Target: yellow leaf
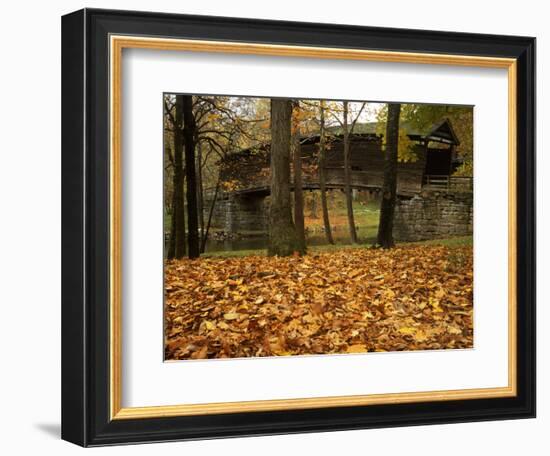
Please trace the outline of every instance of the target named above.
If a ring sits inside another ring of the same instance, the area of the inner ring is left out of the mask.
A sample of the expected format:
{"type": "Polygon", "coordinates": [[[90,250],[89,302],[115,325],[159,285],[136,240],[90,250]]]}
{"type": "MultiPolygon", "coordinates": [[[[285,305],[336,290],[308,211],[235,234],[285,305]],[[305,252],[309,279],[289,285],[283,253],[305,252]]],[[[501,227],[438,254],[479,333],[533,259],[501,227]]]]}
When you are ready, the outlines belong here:
{"type": "Polygon", "coordinates": [[[348,352],[346,353],[363,353],[367,352],[365,345],[361,344],[356,344],[349,346],[346,351],[348,352]]]}
{"type": "Polygon", "coordinates": [[[215,329],[216,325],[212,322],[205,320],[204,323],[207,330],[211,330],[215,329]]]}
{"type": "Polygon", "coordinates": [[[192,358],[197,359],[203,359],[207,358],[208,346],[206,345],[200,349],[192,354],[192,358]]]}
{"type": "Polygon", "coordinates": [[[435,312],[442,312],[443,310],[441,309],[439,299],[435,299],[431,297],[429,299],[429,303],[432,307],[435,312]]]}
{"type": "Polygon", "coordinates": [[[448,326],[447,328],[447,332],[451,334],[457,335],[461,335],[462,334],[462,330],[453,326],[448,326]]]}
{"type": "Polygon", "coordinates": [[[414,336],[415,341],[420,342],[424,342],[427,338],[427,337],[426,333],[422,330],[418,330],[414,335],[413,338],[414,336]]]}
{"type": "Polygon", "coordinates": [[[393,299],[395,296],[395,292],[393,290],[389,289],[388,289],[386,290],[385,291],[385,297],[389,299],[393,299]]]}
{"type": "Polygon", "coordinates": [[[410,327],[403,327],[399,329],[399,332],[406,335],[410,335],[415,333],[416,332],[416,328],[410,327]]]}
{"type": "Polygon", "coordinates": [[[284,350],[272,350],[273,353],[279,356],[290,356],[294,353],[284,350]]]}
{"type": "Polygon", "coordinates": [[[232,312],[224,314],[224,318],[227,320],[235,320],[239,318],[240,314],[232,312]]]}

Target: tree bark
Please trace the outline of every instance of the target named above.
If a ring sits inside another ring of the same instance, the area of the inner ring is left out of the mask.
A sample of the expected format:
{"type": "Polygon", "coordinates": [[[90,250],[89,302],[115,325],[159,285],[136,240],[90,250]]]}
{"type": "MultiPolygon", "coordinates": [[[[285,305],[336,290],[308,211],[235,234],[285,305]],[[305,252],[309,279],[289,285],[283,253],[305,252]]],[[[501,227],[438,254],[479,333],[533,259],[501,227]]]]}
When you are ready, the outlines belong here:
{"type": "Polygon", "coordinates": [[[311,196],[310,201],[309,210],[310,208],[310,217],[314,219],[318,219],[317,202],[316,194],[313,190],[310,195],[311,196]]]}
{"type": "Polygon", "coordinates": [[[268,255],[288,256],[300,251],[296,230],[292,219],[290,199],[290,156],[291,122],[292,105],[289,99],[271,99],[271,130],[270,179],[270,204],[269,217],[270,223],[269,232],[268,255]]]}
{"type": "MultiPolygon", "coordinates": [[[[174,178],[174,172],[172,175],[172,188],[170,206],[167,202],[168,198],[167,186],[166,184],[164,188],[165,206],[168,206],[170,208],[169,212],[171,220],[169,233],[169,237],[168,244],[166,248],[166,257],[169,259],[173,259],[175,256],[175,251],[176,227],[175,206],[174,178]]],[[[174,155],[172,149],[173,144],[171,144],[166,141],[165,148],[165,160],[169,160],[173,168],[174,164],[174,155]]]]}
{"type": "Polygon", "coordinates": [[[351,167],[350,162],[351,158],[350,151],[350,138],[348,120],[348,102],[344,100],[343,104],[344,108],[343,117],[344,143],[344,171],[345,191],[345,195],[349,230],[351,242],[355,245],[358,241],[354,219],[351,184],[351,167]]]}
{"type": "Polygon", "coordinates": [[[186,254],[185,222],[184,193],[184,178],[183,155],[183,137],[182,133],[183,105],[181,96],[176,96],[175,110],[174,141],[173,149],[174,153],[174,174],[173,187],[174,197],[173,195],[174,208],[172,216],[175,220],[173,225],[175,229],[174,245],[173,257],[169,256],[169,258],[174,258],[178,259],[183,258],[186,254]]]}
{"type": "MultiPolygon", "coordinates": [[[[202,145],[200,140],[197,145],[197,172],[196,170],[197,178],[197,185],[198,189],[197,194],[197,203],[199,223],[199,230],[201,245],[202,246],[205,231],[204,216],[204,194],[202,174],[202,145]]],[[[202,254],[202,248],[201,251],[202,254]]]]}
{"type": "Polygon", "coordinates": [[[220,184],[220,175],[218,175],[218,179],[216,184],[214,196],[210,206],[207,224],[205,230],[203,237],[201,241],[201,245],[200,252],[204,253],[206,248],[206,244],[208,239],[209,231],[213,214],[217,200],[220,184]]]}
{"type": "Polygon", "coordinates": [[[183,131],[185,146],[185,156],[187,189],[188,235],[188,254],[189,258],[197,258],[200,253],[198,230],[197,186],[195,158],[195,147],[196,127],[195,120],[192,108],[193,106],[192,96],[188,95],[178,95],[182,100],[184,123],[184,127],[183,131]]]}
{"type": "Polygon", "coordinates": [[[324,113],[325,115],[324,101],[320,101],[320,131],[319,154],[318,164],[319,182],[321,197],[321,202],[323,217],[324,229],[327,241],[330,244],[334,244],[331,229],[328,208],[326,190],[326,172],[325,168],[326,164],[325,130],[325,120],[324,113]]]}
{"type": "MultiPolygon", "coordinates": [[[[171,219],[169,240],[167,252],[167,258],[171,259],[175,258],[176,244],[176,233],[177,225],[176,223],[177,219],[175,214],[176,198],[176,194],[174,190],[172,192],[172,196],[171,207],[172,205],[171,214],[171,219]]],[[[174,182],[175,179],[173,177],[173,185],[175,185],[174,182]]]]}
{"type": "Polygon", "coordinates": [[[384,170],[384,176],[378,233],[377,242],[382,248],[390,248],[395,245],[393,237],[393,223],[396,199],[397,179],[398,146],[399,134],[399,120],[401,104],[388,104],[388,114],[386,132],[386,144],[384,170]]]}
{"type": "Polygon", "coordinates": [[[305,253],[306,249],[304,210],[303,183],[302,178],[302,163],[300,137],[300,133],[299,128],[296,128],[293,137],[293,159],[294,181],[294,220],[300,251],[305,253]]]}

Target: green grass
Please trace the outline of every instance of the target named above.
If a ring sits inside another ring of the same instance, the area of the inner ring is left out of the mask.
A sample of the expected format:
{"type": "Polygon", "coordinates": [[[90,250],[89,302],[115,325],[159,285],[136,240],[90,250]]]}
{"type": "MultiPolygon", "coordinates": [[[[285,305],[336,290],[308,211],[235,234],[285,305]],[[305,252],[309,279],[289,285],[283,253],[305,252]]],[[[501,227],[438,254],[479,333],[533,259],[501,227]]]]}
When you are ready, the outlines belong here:
{"type": "Polygon", "coordinates": [[[403,244],[416,245],[442,245],[448,247],[473,246],[473,237],[471,234],[470,236],[456,237],[444,239],[438,239],[422,241],[405,243],[403,244]]]}
{"type": "Polygon", "coordinates": [[[226,251],[222,251],[208,252],[201,255],[201,258],[231,258],[236,257],[259,256],[266,256],[267,249],[258,249],[254,250],[246,250],[226,251]]]}
{"type": "MultiPolygon", "coordinates": [[[[257,249],[253,250],[224,251],[206,253],[201,257],[212,257],[225,258],[234,257],[257,256],[266,256],[267,249],[257,249]]],[[[337,251],[345,249],[357,249],[369,247],[363,244],[351,245],[337,244],[333,245],[311,246],[307,247],[307,254],[337,251]]]]}
{"type": "MultiPolygon", "coordinates": [[[[377,233],[379,218],[379,210],[378,203],[370,202],[365,203],[356,201],[353,204],[354,219],[358,237],[361,243],[371,243],[375,240],[377,233]]],[[[329,210],[329,214],[333,238],[337,244],[349,245],[350,239],[346,207],[343,199],[336,203],[333,203],[329,210]]],[[[318,244],[324,242],[325,238],[322,215],[319,210],[317,218],[313,219],[306,213],[306,227],[308,231],[308,238],[312,244],[318,244]]]]}
{"type": "MultiPolygon", "coordinates": [[[[397,246],[418,245],[442,245],[450,248],[454,248],[473,245],[473,240],[472,236],[464,236],[464,237],[430,240],[426,241],[397,243],[397,246]]],[[[373,243],[361,243],[359,244],[341,244],[312,246],[308,246],[307,250],[308,254],[333,252],[348,249],[359,249],[370,248],[373,243]]],[[[266,256],[266,249],[256,249],[252,250],[224,251],[207,253],[201,256],[205,258],[211,257],[224,258],[255,256],[266,256]]]]}
{"type": "MultiPolygon", "coordinates": [[[[364,202],[354,201],[353,206],[355,223],[358,227],[357,232],[360,243],[355,245],[350,243],[347,221],[347,213],[343,197],[339,202],[333,203],[330,212],[331,225],[336,227],[332,233],[336,243],[332,245],[307,245],[308,253],[329,252],[346,249],[368,248],[376,242],[379,218],[379,202],[364,202]]],[[[424,241],[398,243],[398,246],[413,245],[442,245],[450,248],[473,245],[473,236],[468,236],[443,239],[439,239],[424,241]]],[[[216,257],[221,258],[255,256],[266,256],[266,248],[229,251],[206,252],[202,257],[216,257]]],[[[311,228],[307,236],[309,242],[316,244],[325,242],[325,234],[318,228],[322,226],[322,218],[319,210],[317,219],[306,218],[306,225],[311,228]],[[312,230],[315,226],[318,230],[312,230]]],[[[266,235],[261,231],[248,231],[239,233],[245,237],[261,235],[266,235]]],[[[165,226],[170,227],[170,215],[165,213],[165,226]]]]}

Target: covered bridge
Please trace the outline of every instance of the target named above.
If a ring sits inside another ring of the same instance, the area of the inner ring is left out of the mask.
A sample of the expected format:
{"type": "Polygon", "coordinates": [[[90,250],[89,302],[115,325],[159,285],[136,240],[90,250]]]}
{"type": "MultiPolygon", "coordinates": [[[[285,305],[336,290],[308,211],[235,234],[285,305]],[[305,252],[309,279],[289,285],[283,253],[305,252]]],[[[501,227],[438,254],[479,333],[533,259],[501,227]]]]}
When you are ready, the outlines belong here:
{"type": "MultiPolygon", "coordinates": [[[[213,223],[231,232],[265,226],[266,222],[264,199],[270,194],[269,171],[269,144],[264,144],[236,152],[227,156],[221,164],[221,181],[225,183],[226,191],[216,209],[213,223]]],[[[423,131],[418,131],[402,125],[413,144],[413,160],[398,163],[397,184],[397,195],[408,199],[425,189],[451,190],[456,185],[471,191],[471,179],[451,177],[462,161],[456,154],[456,147],[460,144],[449,119],[444,119],[423,131]]],[[[350,140],[351,187],[356,190],[379,191],[383,184],[384,153],[383,148],[383,135],[377,132],[377,122],[356,124],[350,140]]],[[[343,136],[339,128],[329,128],[327,134],[327,149],[324,169],[327,189],[343,189],[345,185],[344,175],[343,136]]],[[[301,138],[303,190],[319,190],[319,170],[318,166],[319,134],[301,138]]]]}
{"type": "MultiPolygon", "coordinates": [[[[397,190],[400,195],[411,196],[421,191],[424,185],[436,185],[445,186],[449,184],[451,175],[462,162],[456,153],[456,148],[460,143],[448,118],[440,122],[421,132],[404,127],[410,140],[413,140],[413,160],[398,163],[398,173],[397,190]]],[[[383,181],[384,156],[382,143],[383,135],[376,132],[377,122],[357,124],[350,139],[351,188],[363,190],[377,190],[381,188],[383,181]]],[[[222,163],[221,181],[232,184],[227,187],[241,195],[254,193],[269,194],[269,143],[229,154],[222,163]]],[[[325,167],[327,189],[344,188],[344,177],[343,136],[339,130],[334,128],[328,131],[325,167]]],[[[319,188],[319,172],[318,168],[319,134],[302,138],[301,149],[303,168],[303,186],[305,190],[319,188]]]]}

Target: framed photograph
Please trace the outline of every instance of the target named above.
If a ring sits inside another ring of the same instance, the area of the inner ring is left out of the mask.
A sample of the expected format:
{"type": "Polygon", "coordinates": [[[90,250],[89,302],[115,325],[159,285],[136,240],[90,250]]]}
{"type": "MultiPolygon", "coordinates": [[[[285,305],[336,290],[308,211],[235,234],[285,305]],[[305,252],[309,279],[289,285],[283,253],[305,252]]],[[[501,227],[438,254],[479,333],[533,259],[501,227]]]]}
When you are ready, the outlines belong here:
{"type": "Polygon", "coordinates": [[[62,438],[83,446],[535,417],[535,38],[87,9],[64,16],[62,22],[62,261],[62,438]]]}

